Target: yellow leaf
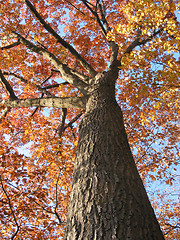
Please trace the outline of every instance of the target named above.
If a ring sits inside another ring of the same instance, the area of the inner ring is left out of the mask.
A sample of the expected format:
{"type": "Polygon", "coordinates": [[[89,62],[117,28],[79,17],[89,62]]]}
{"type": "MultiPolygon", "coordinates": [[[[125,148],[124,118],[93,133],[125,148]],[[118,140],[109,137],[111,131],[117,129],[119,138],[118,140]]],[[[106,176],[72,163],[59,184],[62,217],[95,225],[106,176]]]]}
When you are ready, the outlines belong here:
{"type": "Polygon", "coordinates": [[[25,135],[27,135],[29,131],[27,130],[25,130],[25,135]]]}
{"type": "Polygon", "coordinates": [[[31,134],[30,139],[33,140],[34,138],[33,134],[32,136],[31,134]]]}
{"type": "Polygon", "coordinates": [[[155,119],[155,117],[153,116],[151,118],[153,122],[155,119]]]}

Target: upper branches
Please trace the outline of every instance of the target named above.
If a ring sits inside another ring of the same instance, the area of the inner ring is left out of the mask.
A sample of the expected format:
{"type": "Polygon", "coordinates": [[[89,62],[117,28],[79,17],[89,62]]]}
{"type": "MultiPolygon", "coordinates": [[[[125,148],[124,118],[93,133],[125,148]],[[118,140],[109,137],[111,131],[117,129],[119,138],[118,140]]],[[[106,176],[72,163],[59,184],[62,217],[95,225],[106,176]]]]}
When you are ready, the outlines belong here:
{"type": "Polygon", "coordinates": [[[140,36],[137,36],[137,37],[128,47],[125,52],[125,54],[128,53],[128,54],[131,53],[132,50],[137,46],[145,45],[146,43],[150,41],[157,35],[164,30],[162,29],[164,28],[162,28],[158,30],[153,33],[152,35],[145,39],[141,41],[140,40],[140,36]]]}
{"type": "Polygon", "coordinates": [[[55,30],[45,21],[37,11],[36,9],[29,0],[24,0],[24,1],[27,5],[31,11],[36,17],[37,19],[42,25],[57,41],[58,42],[67,49],[68,49],[73,56],[79,61],[86,71],[90,73],[93,78],[96,74],[96,72],[90,64],[74,49],[69,43],[59,36],[55,30]]]}
{"type": "MultiPolygon", "coordinates": [[[[5,104],[6,106],[5,112],[1,115],[0,120],[7,113],[8,109],[12,108],[29,107],[46,107],[65,108],[77,108],[84,109],[85,107],[85,101],[86,101],[85,97],[69,97],[59,98],[52,95],[44,89],[38,86],[37,87],[44,95],[44,93],[49,97],[45,98],[27,99],[18,99],[13,90],[13,89],[9,83],[4,76],[1,70],[0,71],[0,77],[2,82],[5,87],[5,88],[9,94],[9,99],[3,100],[0,101],[0,103],[5,104]]],[[[7,75],[12,75],[19,78],[24,82],[26,83],[28,81],[23,78],[15,74],[9,74],[7,75]]]]}
{"type": "MultiPolygon", "coordinates": [[[[29,84],[29,82],[21,76],[17,74],[9,72],[5,72],[4,71],[4,75],[1,70],[0,71],[0,78],[5,88],[9,94],[9,99],[1,101],[2,104],[5,104],[7,109],[21,107],[47,107],[70,108],[78,108],[85,109],[85,98],[68,97],[66,98],[58,98],[53,95],[44,88],[40,86],[33,84],[32,85],[38,89],[44,95],[45,93],[48,98],[28,99],[18,99],[14,92],[13,88],[11,86],[4,76],[5,74],[20,79],[23,83],[29,84]]],[[[62,63],[56,56],[51,53],[46,49],[42,47],[37,46],[19,34],[15,32],[10,34],[10,38],[18,38],[18,44],[22,44],[32,51],[38,54],[42,55],[54,65],[59,71],[64,79],[69,83],[76,87],[85,95],[87,94],[88,90],[87,77],[84,75],[70,68],[65,64],[62,63]]]]}
{"type": "MultiPolygon", "coordinates": [[[[102,22],[101,21],[101,20],[98,14],[98,10],[97,12],[99,6],[101,6],[98,0],[94,9],[92,8],[90,3],[87,3],[89,2],[85,0],[81,0],[83,3],[87,8],[88,9],[89,9],[91,13],[95,16],[95,18],[101,29],[103,34],[104,34],[105,38],[106,37],[108,30],[107,28],[106,30],[102,22]]],[[[105,17],[103,13],[102,14],[104,20],[105,18],[105,17]]]]}
{"type": "Polygon", "coordinates": [[[102,31],[103,34],[107,40],[111,48],[112,53],[111,51],[110,64],[110,69],[115,64],[116,66],[117,60],[118,50],[118,46],[115,42],[111,40],[109,41],[107,37],[108,32],[112,30],[111,29],[106,18],[106,9],[104,1],[97,0],[95,6],[90,3],[86,0],[81,0],[86,7],[92,14],[95,17],[96,21],[100,27],[102,31]],[[101,2],[103,3],[100,3],[101,2]]]}
{"type": "MultiPolygon", "coordinates": [[[[45,49],[41,47],[37,46],[33,43],[23,37],[19,34],[15,32],[13,33],[14,37],[18,38],[20,42],[24,45],[29,49],[34,52],[42,55],[54,65],[60,72],[63,78],[71,84],[79,89],[82,93],[86,95],[87,93],[87,87],[88,87],[87,83],[86,83],[81,80],[80,80],[79,76],[81,76],[82,75],[74,70],[70,69],[67,65],[62,63],[57,57],[45,49]]],[[[83,74],[82,77],[83,78],[84,78],[83,74]]]]}
{"type": "MultiPolygon", "coordinates": [[[[160,33],[162,32],[164,28],[163,27],[161,28],[156,31],[154,31],[154,33],[147,38],[143,40],[140,40],[141,31],[140,30],[137,36],[133,42],[129,45],[123,54],[123,55],[125,54],[129,54],[138,46],[142,46],[149,42],[160,33]]],[[[118,65],[121,66],[121,62],[122,56],[121,59],[118,61],[118,65]]]]}

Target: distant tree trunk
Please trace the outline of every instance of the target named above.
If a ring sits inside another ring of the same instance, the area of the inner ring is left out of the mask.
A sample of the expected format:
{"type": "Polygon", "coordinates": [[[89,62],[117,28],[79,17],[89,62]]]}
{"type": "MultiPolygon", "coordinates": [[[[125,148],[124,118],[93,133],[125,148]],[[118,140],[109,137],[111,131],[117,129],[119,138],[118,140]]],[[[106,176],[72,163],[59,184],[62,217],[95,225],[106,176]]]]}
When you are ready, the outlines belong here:
{"type": "Polygon", "coordinates": [[[137,170],[135,164],[128,142],[124,126],[122,113],[115,99],[115,82],[119,71],[115,70],[102,73],[97,75],[86,105],[86,111],[80,127],[79,140],[74,172],[74,177],[68,215],[66,230],[64,236],[64,240],[132,240],[150,240],[155,239],[160,240],[164,239],[158,223],[137,170]]]}

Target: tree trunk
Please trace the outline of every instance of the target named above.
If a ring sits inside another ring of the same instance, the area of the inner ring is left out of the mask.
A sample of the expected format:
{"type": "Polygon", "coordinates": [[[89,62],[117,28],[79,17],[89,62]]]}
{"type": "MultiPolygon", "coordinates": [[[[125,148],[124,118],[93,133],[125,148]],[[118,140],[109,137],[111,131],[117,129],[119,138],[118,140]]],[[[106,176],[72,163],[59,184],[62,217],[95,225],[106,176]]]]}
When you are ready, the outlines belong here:
{"type": "Polygon", "coordinates": [[[86,111],[84,117],[80,126],[79,139],[76,158],[72,190],[69,207],[66,230],[64,236],[64,240],[127,240],[150,240],[155,239],[160,240],[164,239],[158,223],[137,170],[135,164],[128,142],[124,126],[122,113],[115,99],[115,82],[117,78],[118,71],[109,71],[97,75],[86,105],[86,111]]]}

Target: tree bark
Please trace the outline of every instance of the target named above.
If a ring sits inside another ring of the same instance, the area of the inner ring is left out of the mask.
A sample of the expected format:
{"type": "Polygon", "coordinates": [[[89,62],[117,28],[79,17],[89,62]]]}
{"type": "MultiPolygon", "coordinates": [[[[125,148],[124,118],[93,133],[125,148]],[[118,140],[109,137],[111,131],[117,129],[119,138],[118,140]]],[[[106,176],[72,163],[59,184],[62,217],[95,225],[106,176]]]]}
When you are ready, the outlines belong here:
{"type": "Polygon", "coordinates": [[[137,170],[128,142],[124,126],[122,112],[115,99],[115,82],[119,71],[115,70],[97,74],[95,80],[95,84],[92,86],[86,106],[86,111],[79,130],[79,141],[77,151],[72,189],[69,206],[66,230],[64,236],[64,240],[153,240],[160,240],[164,239],[158,223],[137,170]]]}
{"type": "Polygon", "coordinates": [[[10,99],[0,100],[0,103],[6,105],[6,107],[18,108],[23,107],[45,107],[64,108],[77,108],[84,109],[85,107],[85,105],[86,99],[82,97],[66,97],[62,98],[54,97],[48,97],[46,98],[37,98],[31,99],[33,98],[25,99],[20,99],[12,100],[10,99]]]}

